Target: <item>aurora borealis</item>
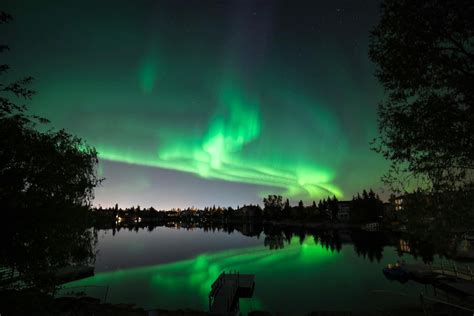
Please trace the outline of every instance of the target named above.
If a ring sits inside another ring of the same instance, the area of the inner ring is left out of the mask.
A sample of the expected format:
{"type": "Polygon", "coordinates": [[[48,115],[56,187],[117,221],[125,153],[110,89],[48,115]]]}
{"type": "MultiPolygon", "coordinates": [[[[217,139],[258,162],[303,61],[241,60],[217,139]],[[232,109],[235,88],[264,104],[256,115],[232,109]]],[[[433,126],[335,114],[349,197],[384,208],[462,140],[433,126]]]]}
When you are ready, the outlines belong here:
{"type": "Polygon", "coordinates": [[[371,187],[380,191],[380,177],[386,165],[381,157],[369,150],[369,143],[376,135],[376,107],[382,93],[373,76],[373,67],[367,59],[368,32],[378,17],[378,1],[367,1],[355,4],[351,0],[316,3],[265,1],[46,1],[7,0],[4,8],[16,18],[2,32],[12,51],[5,57],[12,68],[12,78],[26,74],[36,77],[34,88],[38,93],[29,104],[30,111],[50,119],[54,127],[64,127],[97,148],[101,160],[99,172],[107,180],[96,192],[95,205],[138,205],[165,208],[220,204],[224,206],[260,202],[263,195],[276,193],[306,202],[332,195],[344,200],[363,188],[371,187]]]}
{"type": "MultiPolygon", "coordinates": [[[[198,229],[189,230],[158,227],[151,232],[142,230],[138,233],[124,229],[114,235],[101,230],[100,249],[94,276],[66,284],[64,292],[69,288],[84,290],[90,295],[103,299],[108,285],[107,302],[134,303],[147,310],[155,308],[207,310],[209,292],[212,284],[222,271],[236,271],[255,274],[255,290],[251,299],[240,299],[240,310],[245,315],[252,310],[262,310],[289,315],[305,315],[314,310],[364,310],[376,307],[417,302],[424,285],[413,282],[404,284],[386,279],[381,270],[386,264],[400,259],[394,247],[383,248],[383,259],[379,262],[357,254],[355,246],[350,243],[343,243],[340,251],[329,248],[311,235],[306,235],[303,241],[298,236],[284,241],[284,248],[270,249],[262,244],[263,234],[259,239],[222,231],[211,233],[198,229]],[[173,253],[172,248],[180,247],[179,253],[173,253]],[[401,299],[399,292],[406,293],[401,299]]],[[[417,262],[410,254],[404,254],[403,261],[417,262]]]]}
{"type": "MultiPolygon", "coordinates": [[[[234,270],[259,272],[260,282],[260,291],[257,286],[257,294],[266,293],[263,288],[271,289],[271,270],[283,271],[292,267],[301,271],[309,267],[316,269],[337,259],[337,254],[329,251],[309,237],[301,246],[296,237],[284,248],[275,253],[262,246],[248,248],[234,249],[211,253],[204,253],[193,258],[166,264],[145,266],[98,273],[93,277],[68,283],[65,287],[108,284],[111,289],[109,299],[111,301],[127,302],[131,300],[129,291],[131,287],[136,295],[132,300],[147,309],[151,309],[157,306],[171,309],[183,306],[206,310],[207,308],[209,289],[221,272],[234,270]]],[[[262,306],[261,298],[257,297],[251,300],[255,308],[268,308],[269,304],[262,306]]],[[[306,272],[299,276],[304,278],[306,272]]]]}

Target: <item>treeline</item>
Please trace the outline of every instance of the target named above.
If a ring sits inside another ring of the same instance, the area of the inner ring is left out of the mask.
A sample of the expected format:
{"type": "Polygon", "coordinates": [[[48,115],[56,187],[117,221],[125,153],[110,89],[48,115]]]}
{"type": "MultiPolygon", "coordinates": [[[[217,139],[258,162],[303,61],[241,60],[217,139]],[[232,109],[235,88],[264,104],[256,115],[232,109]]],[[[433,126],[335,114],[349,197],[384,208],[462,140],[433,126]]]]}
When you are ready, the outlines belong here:
{"type": "Polygon", "coordinates": [[[178,220],[187,221],[226,221],[230,220],[263,221],[273,221],[296,220],[301,221],[339,223],[337,222],[363,223],[380,221],[383,215],[384,204],[371,189],[369,191],[363,190],[362,194],[358,194],[349,201],[339,201],[335,196],[326,198],[313,203],[306,207],[301,199],[297,205],[292,206],[287,198],[284,202],[282,195],[269,195],[263,199],[263,209],[258,205],[245,205],[237,208],[217,206],[207,207],[200,209],[192,207],[184,209],[174,209],[167,211],[159,211],[152,207],[148,208],[134,207],[122,209],[117,204],[111,208],[96,208],[92,210],[98,221],[108,221],[112,219],[118,223],[149,221],[174,221],[178,220]]]}
{"type": "Polygon", "coordinates": [[[351,210],[350,208],[351,216],[351,220],[358,223],[363,222],[376,222],[381,220],[384,215],[384,204],[381,200],[379,196],[370,189],[369,192],[363,189],[362,195],[358,194],[351,199],[351,210]]]}
{"type": "Polygon", "coordinates": [[[369,191],[363,190],[362,194],[358,194],[349,201],[339,201],[336,196],[320,200],[317,204],[314,200],[310,206],[305,206],[302,200],[295,206],[291,206],[287,198],[283,203],[283,197],[279,195],[270,195],[263,199],[264,206],[263,213],[263,217],[270,220],[274,219],[279,220],[283,219],[298,220],[307,220],[329,222],[352,222],[359,223],[380,221],[384,210],[384,205],[377,194],[375,194],[371,188],[369,191]]]}

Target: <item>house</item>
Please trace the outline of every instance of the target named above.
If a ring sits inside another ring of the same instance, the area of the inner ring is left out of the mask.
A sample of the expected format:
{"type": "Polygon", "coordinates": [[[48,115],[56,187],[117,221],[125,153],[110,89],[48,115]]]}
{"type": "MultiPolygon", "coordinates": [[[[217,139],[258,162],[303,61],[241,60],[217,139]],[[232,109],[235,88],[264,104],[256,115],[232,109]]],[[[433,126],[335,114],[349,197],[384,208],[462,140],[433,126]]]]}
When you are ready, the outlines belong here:
{"type": "Polygon", "coordinates": [[[403,202],[404,198],[403,196],[399,196],[394,198],[393,202],[395,206],[395,211],[399,211],[403,210],[403,202]]]}
{"type": "Polygon", "coordinates": [[[348,222],[350,221],[350,217],[351,201],[339,201],[338,204],[338,210],[337,217],[338,221],[343,222],[348,222]]]}
{"type": "Polygon", "coordinates": [[[401,211],[403,210],[404,196],[397,196],[392,195],[390,198],[388,203],[384,203],[383,206],[383,216],[385,221],[390,222],[399,222],[401,219],[401,211]]]}

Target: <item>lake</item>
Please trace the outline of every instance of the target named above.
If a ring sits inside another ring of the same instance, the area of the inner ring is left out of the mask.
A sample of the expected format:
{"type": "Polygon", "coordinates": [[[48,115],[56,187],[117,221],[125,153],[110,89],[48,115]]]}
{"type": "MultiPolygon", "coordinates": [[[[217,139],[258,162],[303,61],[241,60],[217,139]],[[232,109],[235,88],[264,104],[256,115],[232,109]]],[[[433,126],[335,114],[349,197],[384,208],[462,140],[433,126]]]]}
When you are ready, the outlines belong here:
{"type": "Polygon", "coordinates": [[[97,255],[95,265],[95,276],[68,283],[66,287],[85,286],[86,294],[103,298],[112,303],[133,303],[145,309],[163,308],[168,309],[191,309],[208,310],[208,296],[211,285],[222,271],[235,271],[255,275],[255,289],[252,299],[240,299],[240,310],[245,314],[252,310],[262,310],[289,315],[302,315],[314,310],[375,310],[416,303],[421,292],[426,290],[424,285],[410,281],[404,284],[389,280],[382,274],[382,268],[399,260],[404,260],[408,263],[422,261],[409,253],[409,246],[397,237],[380,233],[349,230],[322,230],[314,229],[310,232],[301,228],[286,229],[241,227],[237,229],[197,228],[185,228],[171,225],[171,227],[162,226],[114,230],[110,229],[98,230],[97,255]]]}

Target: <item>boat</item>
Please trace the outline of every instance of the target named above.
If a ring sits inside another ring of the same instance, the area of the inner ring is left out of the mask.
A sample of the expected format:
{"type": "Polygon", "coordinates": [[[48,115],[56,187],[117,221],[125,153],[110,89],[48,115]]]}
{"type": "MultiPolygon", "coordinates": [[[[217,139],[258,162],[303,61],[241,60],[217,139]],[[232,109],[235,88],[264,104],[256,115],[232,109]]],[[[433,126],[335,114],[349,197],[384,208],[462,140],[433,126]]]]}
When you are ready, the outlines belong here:
{"type": "Polygon", "coordinates": [[[398,264],[394,265],[389,264],[388,267],[382,269],[383,273],[387,279],[394,280],[396,280],[402,283],[403,283],[407,282],[410,276],[410,275],[404,268],[399,265],[398,264]]]}

